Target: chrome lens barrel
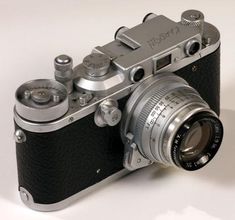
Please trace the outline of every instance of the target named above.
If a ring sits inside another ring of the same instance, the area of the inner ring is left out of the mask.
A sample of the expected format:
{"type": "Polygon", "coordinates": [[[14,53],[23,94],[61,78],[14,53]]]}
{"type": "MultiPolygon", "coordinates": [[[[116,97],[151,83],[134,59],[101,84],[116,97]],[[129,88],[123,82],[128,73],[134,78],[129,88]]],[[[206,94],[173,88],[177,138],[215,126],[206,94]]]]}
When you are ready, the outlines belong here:
{"type": "Polygon", "coordinates": [[[178,166],[187,170],[195,170],[200,168],[212,159],[219,147],[222,139],[223,131],[222,125],[214,112],[210,109],[208,105],[200,96],[197,91],[188,85],[186,81],[172,73],[163,73],[149,78],[139,85],[133,93],[127,103],[124,112],[122,121],[121,132],[124,142],[127,133],[132,133],[134,136],[133,140],[138,147],[138,149],[143,156],[153,162],[159,162],[168,165],[178,166]],[[216,149],[211,152],[211,146],[216,149]],[[215,141],[217,144],[213,145],[215,141]]]}

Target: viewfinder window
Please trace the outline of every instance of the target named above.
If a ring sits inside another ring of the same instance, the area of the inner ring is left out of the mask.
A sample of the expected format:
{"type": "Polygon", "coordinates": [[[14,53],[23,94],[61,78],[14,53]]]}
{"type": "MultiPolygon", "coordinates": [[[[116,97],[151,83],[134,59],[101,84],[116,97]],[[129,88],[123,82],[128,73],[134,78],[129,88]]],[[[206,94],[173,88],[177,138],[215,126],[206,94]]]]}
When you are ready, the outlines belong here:
{"type": "Polygon", "coordinates": [[[156,61],[156,69],[157,71],[169,65],[170,63],[171,65],[171,54],[168,55],[156,61]]]}

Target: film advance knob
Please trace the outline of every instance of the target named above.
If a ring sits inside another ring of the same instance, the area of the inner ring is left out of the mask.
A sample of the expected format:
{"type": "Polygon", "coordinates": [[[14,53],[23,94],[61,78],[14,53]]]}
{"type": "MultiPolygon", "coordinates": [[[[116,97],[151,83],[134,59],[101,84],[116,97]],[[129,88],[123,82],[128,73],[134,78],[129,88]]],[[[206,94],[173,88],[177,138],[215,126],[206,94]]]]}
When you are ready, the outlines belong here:
{"type": "Polygon", "coordinates": [[[97,126],[102,127],[107,126],[105,125],[113,126],[117,125],[121,119],[122,114],[120,110],[118,109],[118,105],[117,101],[111,99],[107,99],[100,104],[95,114],[95,118],[94,119],[97,126]]]}
{"type": "Polygon", "coordinates": [[[15,108],[18,115],[27,120],[35,122],[46,122],[55,120],[63,116],[68,111],[69,107],[68,95],[66,87],[62,84],[55,80],[43,79],[38,79],[31,81],[27,82],[20,86],[16,91],[16,103],[15,108]]]}

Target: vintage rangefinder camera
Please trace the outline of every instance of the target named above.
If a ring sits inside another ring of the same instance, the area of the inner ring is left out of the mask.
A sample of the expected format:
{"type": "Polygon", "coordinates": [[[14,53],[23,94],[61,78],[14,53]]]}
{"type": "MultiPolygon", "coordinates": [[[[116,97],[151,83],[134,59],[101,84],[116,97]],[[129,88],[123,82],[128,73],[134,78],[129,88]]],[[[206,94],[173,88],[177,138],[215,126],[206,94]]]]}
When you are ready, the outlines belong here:
{"type": "Polygon", "coordinates": [[[122,27],[116,32],[114,40],[106,45],[95,47],[91,53],[83,59],[82,63],[73,68],[72,58],[66,55],[61,55],[55,58],[54,62],[55,70],[55,79],[39,79],[27,82],[19,87],[16,92],[16,102],[14,110],[16,150],[17,158],[20,197],[26,205],[34,210],[49,211],[61,209],[97,186],[121,176],[131,171],[148,166],[154,163],[177,167],[190,171],[196,170],[203,167],[213,158],[221,144],[223,133],[223,127],[218,117],[220,110],[220,35],[215,26],[204,21],[204,15],[200,12],[193,9],[183,12],[180,22],[175,22],[164,16],[152,14],[146,15],[142,23],[132,28],[122,27]]]}

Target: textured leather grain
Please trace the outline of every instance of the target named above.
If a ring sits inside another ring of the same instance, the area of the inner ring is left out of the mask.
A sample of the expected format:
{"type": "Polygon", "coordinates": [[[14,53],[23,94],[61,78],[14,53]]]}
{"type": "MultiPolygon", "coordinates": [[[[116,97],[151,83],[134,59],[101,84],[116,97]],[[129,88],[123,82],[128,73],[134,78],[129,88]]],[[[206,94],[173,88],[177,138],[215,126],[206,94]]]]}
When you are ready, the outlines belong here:
{"type": "Polygon", "coordinates": [[[215,52],[189,65],[181,69],[176,72],[175,73],[183,78],[193,87],[199,92],[201,96],[218,115],[219,115],[220,111],[220,48],[218,48],[215,52]],[[196,68],[196,71],[192,71],[195,70],[196,68]]]}
{"type": "MultiPolygon", "coordinates": [[[[17,158],[19,185],[28,190],[34,198],[34,202],[42,204],[49,204],[58,202],[94,184],[119,171],[123,168],[122,164],[124,147],[120,138],[119,126],[99,128],[94,124],[94,114],[92,114],[62,129],[48,133],[34,133],[21,129],[25,132],[27,139],[26,143],[17,144],[16,148],[17,158]]],[[[126,98],[119,102],[120,108],[123,108],[126,98]]]]}
{"type": "MultiPolygon", "coordinates": [[[[26,135],[27,141],[21,144],[16,144],[19,186],[23,187],[29,191],[34,198],[34,202],[42,204],[48,204],[55,203],[67,198],[76,193],[100,181],[117,172],[123,168],[122,163],[124,146],[120,138],[119,126],[99,128],[94,123],[94,113],[80,120],[75,122],[68,126],[56,131],[48,133],[32,133],[23,129],[26,135]]],[[[220,50],[217,51],[182,69],[175,73],[187,80],[189,84],[198,90],[203,98],[208,102],[212,109],[219,113],[220,65],[220,50]],[[191,70],[196,68],[196,71],[191,70]]],[[[123,109],[128,97],[119,100],[120,109],[123,109]]],[[[16,129],[19,128],[15,123],[16,129]]]]}

